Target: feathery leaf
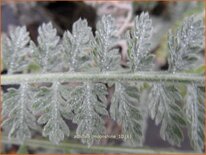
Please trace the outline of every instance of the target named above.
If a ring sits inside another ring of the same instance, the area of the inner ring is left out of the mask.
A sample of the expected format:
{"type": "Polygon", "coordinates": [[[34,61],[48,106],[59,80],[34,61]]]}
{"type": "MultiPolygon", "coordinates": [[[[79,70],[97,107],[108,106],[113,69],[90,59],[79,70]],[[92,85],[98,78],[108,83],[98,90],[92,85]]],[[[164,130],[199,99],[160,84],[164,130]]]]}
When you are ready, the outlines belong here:
{"type": "Polygon", "coordinates": [[[101,135],[105,133],[104,121],[102,117],[108,115],[108,113],[106,109],[106,97],[105,95],[107,94],[106,87],[104,84],[96,83],[95,84],[88,82],[86,82],[82,85],[78,86],[71,92],[71,96],[72,98],[69,102],[71,106],[71,107],[74,111],[75,115],[73,119],[73,122],[78,124],[77,131],[76,129],[76,134],[82,137],[86,135],[87,137],[82,138],[82,143],[86,143],[89,146],[93,145],[96,141],[97,143],[99,141],[93,137],[96,136],[101,135]]]}
{"type": "Polygon", "coordinates": [[[37,120],[39,124],[44,124],[43,132],[42,133],[44,137],[49,136],[49,139],[52,143],[57,144],[64,139],[64,135],[69,136],[70,132],[70,131],[66,123],[63,118],[67,117],[66,116],[65,114],[69,114],[71,112],[65,98],[63,94],[67,91],[65,87],[61,85],[58,81],[55,81],[50,88],[46,87],[45,87],[40,88],[36,93],[34,97],[38,99],[33,103],[32,107],[35,114],[39,114],[40,116],[37,120]]]}
{"type": "Polygon", "coordinates": [[[191,144],[196,151],[202,152],[202,151],[204,147],[204,107],[204,91],[199,88],[194,84],[191,84],[187,86],[187,90],[186,101],[184,108],[186,113],[188,127],[189,129],[189,135],[191,144]]]}
{"type": "Polygon", "coordinates": [[[186,19],[183,24],[178,30],[176,34],[177,35],[173,35],[171,31],[169,32],[168,39],[169,57],[169,71],[172,72],[190,69],[194,68],[194,62],[195,62],[199,59],[198,54],[199,51],[204,48],[203,47],[204,35],[204,30],[203,19],[198,19],[197,20],[195,16],[191,16],[186,19]]]}
{"type": "Polygon", "coordinates": [[[96,61],[97,67],[99,67],[101,72],[104,72],[118,69],[120,66],[120,55],[118,52],[118,50],[113,47],[118,40],[119,39],[115,36],[116,30],[116,29],[113,17],[110,15],[106,15],[108,16],[103,16],[99,22],[97,24],[97,28],[95,40],[93,43],[94,52],[93,52],[95,63],[96,61]]]}
{"type": "Polygon", "coordinates": [[[32,95],[28,84],[26,83],[22,83],[19,89],[10,88],[7,93],[4,94],[3,99],[3,111],[2,111],[4,122],[3,120],[2,126],[5,127],[9,127],[9,133],[8,137],[13,137],[17,138],[20,142],[24,143],[24,140],[31,138],[32,134],[30,130],[32,129],[36,129],[36,120],[35,116],[31,113],[30,104],[32,99],[32,95]]]}
{"type": "Polygon", "coordinates": [[[129,47],[128,53],[130,62],[130,68],[134,71],[139,71],[151,69],[151,64],[153,60],[153,56],[150,52],[150,40],[152,33],[152,22],[150,18],[148,13],[141,13],[141,15],[135,17],[135,25],[133,29],[129,32],[127,34],[127,39],[129,47]]]}
{"type": "Polygon", "coordinates": [[[91,58],[88,56],[89,52],[88,49],[90,49],[91,43],[92,40],[94,39],[93,36],[91,29],[88,25],[87,21],[85,20],[80,19],[74,23],[73,26],[72,30],[72,34],[68,31],[65,32],[63,36],[63,43],[64,51],[66,55],[66,60],[69,66],[71,72],[72,71],[78,71],[87,65],[88,62],[87,61],[91,58]],[[85,61],[86,59],[86,63],[85,61]]]}
{"type": "Polygon", "coordinates": [[[124,140],[127,140],[132,144],[136,146],[140,146],[143,144],[144,138],[144,133],[146,121],[144,115],[142,106],[140,103],[140,99],[139,90],[134,86],[127,85],[116,81],[115,86],[115,91],[113,96],[111,105],[110,110],[111,117],[119,123],[117,124],[121,124],[123,129],[123,135],[127,135],[131,138],[124,140]]]}
{"type": "Polygon", "coordinates": [[[175,87],[171,85],[167,86],[166,84],[159,83],[155,83],[151,88],[150,93],[149,91],[148,101],[149,105],[148,108],[151,118],[156,120],[155,121],[156,125],[160,124],[161,123],[160,135],[163,140],[167,140],[171,145],[175,145],[180,146],[181,143],[183,139],[183,134],[181,128],[186,125],[186,121],[183,114],[183,111],[180,105],[181,101],[181,97],[178,91],[175,87]]]}
{"type": "Polygon", "coordinates": [[[59,62],[62,62],[61,59],[62,56],[60,52],[61,52],[62,48],[60,45],[60,37],[57,36],[57,30],[53,28],[52,24],[50,23],[45,24],[45,22],[38,30],[39,35],[37,39],[38,43],[38,46],[36,46],[34,42],[30,41],[30,46],[33,50],[33,55],[37,63],[41,66],[42,70],[43,73],[51,71],[55,71],[56,67],[62,63],[59,62]]]}
{"type": "Polygon", "coordinates": [[[17,28],[11,27],[9,32],[9,36],[8,36],[5,34],[2,35],[2,51],[4,64],[8,70],[8,74],[13,74],[11,73],[19,72],[25,70],[28,65],[30,60],[28,57],[28,56],[31,52],[31,51],[28,45],[30,40],[29,34],[27,31],[25,26],[21,27],[15,27],[17,28]]]}

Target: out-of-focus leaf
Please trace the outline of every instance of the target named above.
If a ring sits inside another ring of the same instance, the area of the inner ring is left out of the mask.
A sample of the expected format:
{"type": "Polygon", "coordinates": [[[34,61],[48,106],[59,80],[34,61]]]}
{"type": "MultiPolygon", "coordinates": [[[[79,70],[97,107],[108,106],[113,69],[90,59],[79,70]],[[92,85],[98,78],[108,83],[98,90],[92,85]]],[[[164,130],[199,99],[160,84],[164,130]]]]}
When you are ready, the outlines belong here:
{"type": "Polygon", "coordinates": [[[187,122],[189,130],[189,135],[191,144],[194,149],[199,152],[202,152],[204,148],[204,132],[205,128],[204,126],[204,122],[205,106],[204,108],[205,94],[204,89],[198,88],[195,84],[191,84],[187,86],[187,94],[185,97],[186,102],[184,107],[187,118],[187,122]]]}
{"type": "Polygon", "coordinates": [[[204,48],[203,46],[204,44],[204,31],[203,18],[197,19],[196,20],[196,16],[191,16],[186,19],[175,35],[174,36],[170,30],[168,41],[168,45],[170,53],[169,54],[169,71],[172,72],[186,70],[194,68],[193,64],[198,60],[198,55],[200,50],[204,48]]]}
{"type": "Polygon", "coordinates": [[[18,150],[17,153],[18,154],[29,154],[27,147],[28,146],[22,145],[21,145],[18,150]]]}
{"type": "Polygon", "coordinates": [[[186,73],[189,73],[200,74],[200,75],[205,73],[206,69],[206,66],[204,65],[203,65],[199,67],[198,68],[187,71],[186,73]]]}
{"type": "Polygon", "coordinates": [[[41,68],[37,63],[32,62],[32,63],[29,64],[27,70],[32,73],[36,73],[40,72],[41,68]]]}

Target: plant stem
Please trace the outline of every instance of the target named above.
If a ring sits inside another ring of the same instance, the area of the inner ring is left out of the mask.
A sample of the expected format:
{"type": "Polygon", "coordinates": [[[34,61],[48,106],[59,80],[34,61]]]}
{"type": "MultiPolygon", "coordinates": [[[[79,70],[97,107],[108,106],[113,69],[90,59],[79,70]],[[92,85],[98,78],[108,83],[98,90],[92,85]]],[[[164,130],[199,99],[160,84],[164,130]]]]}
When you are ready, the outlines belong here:
{"type": "MultiPolygon", "coordinates": [[[[144,153],[151,154],[149,153],[162,154],[169,154],[173,153],[176,154],[195,153],[193,152],[183,152],[172,149],[166,150],[156,149],[152,149],[144,147],[145,148],[140,148],[134,147],[136,148],[131,148],[123,146],[120,147],[116,146],[93,146],[89,147],[85,145],[74,143],[65,142],[58,144],[60,145],[55,145],[46,140],[28,139],[30,140],[26,140],[23,145],[28,146],[35,147],[59,149],[68,149],[70,148],[76,150],[80,150],[93,152],[100,153],[98,152],[113,153],[144,153]]],[[[13,138],[9,139],[3,136],[2,138],[2,142],[6,144],[9,144],[22,145],[20,141],[19,143],[18,140],[13,138]]]]}
{"type": "Polygon", "coordinates": [[[102,81],[137,81],[158,82],[169,82],[173,83],[177,82],[186,83],[191,83],[193,82],[202,85],[204,85],[204,76],[194,75],[196,74],[180,73],[173,73],[175,74],[164,72],[147,72],[127,73],[113,72],[109,72],[107,73],[56,73],[36,74],[23,74],[9,75],[5,75],[1,76],[1,85],[14,84],[19,84],[23,82],[28,81],[28,84],[29,83],[52,82],[57,80],[61,82],[78,81],[91,81],[95,82],[102,81]]]}

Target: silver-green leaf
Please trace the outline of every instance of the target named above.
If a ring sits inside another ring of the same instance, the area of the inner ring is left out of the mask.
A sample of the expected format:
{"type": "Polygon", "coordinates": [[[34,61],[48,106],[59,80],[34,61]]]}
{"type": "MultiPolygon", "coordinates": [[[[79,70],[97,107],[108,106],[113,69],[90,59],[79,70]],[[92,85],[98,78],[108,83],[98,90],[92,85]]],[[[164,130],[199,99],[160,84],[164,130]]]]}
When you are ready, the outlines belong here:
{"type": "Polygon", "coordinates": [[[72,99],[69,101],[71,106],[74,111],[75,115],[73,119],[73,122],[78,124],[78,126],[76,130],[76,134],[81,137],[82,137],[81,141],[89,146],[93,145],[96,141],[97,143],[99,139],[96,139],[95,136],[103,135],[105,134],[105,130],[104,121],[102,117],[103,116],[107,116],[108,114],[107,110],[106,109],[106,97],[107,93],[105,85],[100,83],[95,83],[85,82],[84,84],[76,87],[71,93],[71,95],[72,99]]]}
{"type": "Polygon", "coordinates": [[[152,22],[150,18],[149,19],[149,15],[150,14],[142,12],[140,16],[136,16],[135,19],[135,23],[134,27],[131,31],[127,33],[127,39],[129,48],[128,50],[128,54],[130,62],[130,68],[134,71],[138,71],[147,70],[151,69],[151,66],[153,61],[153,57],[154,57],[149,50],[150,50],[150,39],[152,35],[152,22]]]}
{"type": "Polygon", "coordinates": [[[25,26],[21,27],[17,26],[19,27],[11,27],[8,36],[5,34],[2,35],[2,49],[3,59],[2,59],[6,68],[8,69],[8,74],[24,71],[28,65],[30,61],[29,57],[28,57],[31,52],[31,50],[28,45],[30,40],[29,34],[27,31],[25,26]]]}
{"type": "Polygon", "coordinates": [[[146,118],[143,111],[143,106],[141,105],[140,98],[139,90],[135,86],[131,86],[128,84],[124,84],[120,82],[116,82],[115,85],[115,91],[113,96],[112,99],[110,110],[110,114],[112,118],[118,122],[118,124],[122,125],[123,131],[123,135],[125,135],[125,141],[129,141],[132,145],[136,146],[140,146],[143,144],[144,140],[144,135],[146,120],[146,118]]]}
{"type": "Polygon", "coordinates": [[[62,50],[62,48],[60,44],[60,38],[61,37],[57,36],[57,30],[54,28],[53,27],[51,23],[47,23],[46,25],[45,23],[40,26],[38,30],[39,35],[37,39],[38,43],[38,45],[37,47],[33,41],[30,42],[30,47],[31,47],[33,51],[33,55],[35,60],[41,67],[43,73],[47,72],[56,71],[57,71],[57,66],[60,66],[62,61],[61,62],[62,54],[60,53],[62,50]]]}
{"type": "Polygon", "coordinates": [[[151,118],[155,120],[156,125],[159,125],[161,122],[160,135],[163,140],[167,140],[171,145],[175,145],[180,146],[181,143],[183,139],[182,127],[186,126],[186,121],[180,104],[182,100],[180,95],[175,87],[175,86],[163,84],[161,83],[155,83],[151,88],[149,93],[148,100],[148,108],[151,118]]]}
{"type": "Polygon", "coordinates": [[[203,18],[199,18],[196,16],[191,16],[186,19],[182,25],[177,31],[176,34],[172,34],[170,30],[168,37],[169,59],[168,57],[169,65],[169,71],[172,72],[181,71],[183,70],[194,69],[195,65],[195,62],[199,59],[200,55],[201,54],[197,53],[204,49],[203,44],[204,46],[204,29],[203,18]]]}
{"type": "Polygon", "coordinates": [[[38,121],[39,124],[44,124],[44,127],[42,133],[43,136],[48,136],[50,141],[55,144],[59,144],[64,138],[65,136],[69,136],[70,132],[69,128],[64,120],[66,112],[67,114],[71,113],[71,110],[70,110],[65,98],[63,94],[63,92],[67,91],[66,88],[61,85],[59,81],[54,81],[51,87],[43,87],[34,94],[37,99],[33,104],[32,106],[34,114],[36,114],[40,115],[37,121],[38,121]]]}
{"type": "Polygon", "coordinates": [[[91,52],[91,43],[94,38],[91,29],[88,25],[87,21],[85,20],[80,19],[74,23],[72,29],[72,34],[68,31],[65,32],[63,36],[63,43],[64,51],[66,55],[66,57],[65,57],[70,71],[79,71],[83,68],[88,65],[90,59],[89,52],[91,52]]]}
{"type": "Polygon", "coordinates": [[[114,45],[117,43],[118,39],[115,34],[116,34],[117,30],[115,26],[114,19],[111,15],[106,15],[101,18],[101,19],[97,24],[97,29],[96,33],[95,40],[93,43],[94,53],[93,51],[94,59],[101,72],[111,71],[120,68],[120,55],[118,49],[114,48],[114,45]]]}
{"type": "Polygon", "coordinates": [[[186,98],[185,96],[186,102],[184,108],[186,114],[188,127],[189,129],[189,135],[191,144],[194,149],[199,152],[202,152],[204,148],[204,115],[205,111],[204,104],[204,90],[201,90],[203,89],[197,87],[197,85],[193,84],[189,84],[187,87],[187,93],[186,98]]]}
{"type": "Polygon", "coordinates": [[[33,100],[29,85],[26,82],[21,84],[19,89],[10,88],[9,87],[8,92],[4,93],[3,100],[3,109],[2,113],[3,117],[3,121],[2,126],[9,129],[8,137],[10,138],[12,137],[16,138],[21,142],[23,143],[26,139],[30,139],[32,135],[31,128],[32,130],[37,128],[36,123],[36,119],[34,115],[32,114],[30,106],[32,100],[33,100]]]}

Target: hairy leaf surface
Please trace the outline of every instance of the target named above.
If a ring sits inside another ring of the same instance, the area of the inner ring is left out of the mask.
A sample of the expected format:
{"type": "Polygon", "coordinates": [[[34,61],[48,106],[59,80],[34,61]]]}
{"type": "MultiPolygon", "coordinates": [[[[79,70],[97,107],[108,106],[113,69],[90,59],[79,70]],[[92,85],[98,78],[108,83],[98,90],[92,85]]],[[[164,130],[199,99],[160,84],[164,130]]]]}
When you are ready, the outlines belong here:
{"type": "Polygon", "coordinates": [[[76,129],[76,134],[80,136],[88,136],[81,139],[83,143],[88,144],[88,146],[90,146],[99,140],[94,137],[95,136],[103,135],[105,131],[104,121],[102,117],[108,115],[108,113],[106,109],[106,101],[107,103],[106,97],[107,93],[105,85],[100,83],[95,83],[85,82],[84,84],[76,87],[71,93],[71,97],[70,104],[75,114],[74,119],[73,117],[73,122],[78,124],[77,131],[76,129]]]}
{"type": "Polygon", "coordinates": [[[148,98],[148,104],[149,104],[148,108],[151,118],[155,120],[156,125],[160,124],[161,123],[160,135],[163,140],[167,140],[171,145],[175,145],[180,146],[181,143],[183,139],[182,127],[186,126],[186,121],[184,117],[183,111],[180,104],[181,102],[181,97],[178,91],[175,87],[176,86],[161,84],[163,83],[155,83],[151,88],[148,98]]]}
{"type": "Polygon", "coordinates": [[[78,71],[88,65],[88,60],[90,60],[89,53],[91,50],[91,41],[94,40],[93,35],[91,29],[88,25],[87,21],[85,20],[80,19],[74,23],[73,26],[72,30],[72,34],[68,31],[65,32],[63,38],[63,43],[64,51],[66,55],[66,60],[69,66],[70,71],[78,71]]]}
{"type": "Polygon", "coordinates": [[[189,135],[191,144],[196,151],[202,152],[202,151],[204,147],[204,115],[205,111],[204,104],[204,91],[200,88],[198,88],[195,84],[191,84],[187,86],[187,91],[185,107],[184,107],[186,114],[187,118],[187,122],[189,129],[189,135]]]}
{"type": "MultiPolygon", "coordinates": [[[[30,81],[37,89],[31,90],[30,86],[25,82],[21,84],[19,89],[10,88],[8,92],[4,93],[3,108],[2,114],[4,119],[3,123],[4,131],[8,130],[10,137],[15,137],[21,140],[29,139],[32,134],[30,130],[35,128],[35,119],[34,114],[38,118],[38,122],[43,128],[42,134],[46,137],[48,136],[51,142],[58,145],[70,132],[66,119],[71,120],[77,125],[76,135],[82,137],[81,141],[89,146],[95,144],[99,139],[98,137],[105,134],[105,126],[104,117],[108,117],[107,104],[111,97],[113,88],[107,90],[107,86],[109,87],[115,85],[115,90],[112,98],[110,110],[111,117],[121,125],[125,140],[136,146],[143,144],[145,135],[147,114],[149,110],[150,115],[160,127],[160,135],[162,139],[167,140],[170,144],[180,146],[183,139],[182,129],[186,124],[189,131],[189,135],[191,143],[195,150],[201,152],[203,149],[204,109],[203,107],[204,91],[197,86],[194,82],[200,82],[204,71],[204,66],[198,63],[202,61],[197,61],[203,54],[200,52],[203,48],[203,33],[204,31],[203,20],[193,16],[188,18],[178,30],[175,35],[170,32],[168,44],[169,50],[169,71],[175,74],[170,79],[168,72],[160,73],[164,76],[158,76],[142,72],[139,74],[130,75],[132,82],[117,81],[119,78],[114,74],[110,74],[109,71],[117,71],[123,79],[128,72],[148,71],[152,69],[153,56],[150,52],[150,40],[152,33],[152,23],[147,12],[136,17],[134,21],[134,27],[126,35],[128,45],[129,69],[120,68],[120,50],[125,51],[121,36],[117,36],[118,32],[115,26],[114,19],[109,15],[103,16],[97,24],[97,29],[94,37],[91,30],[86,20],[80,19],[73,24],[72,32],[66,31],[61,39],[57,34],[57,30],[53,27],[51,23],[44,24],[38,28],[37,46],[31,41],[25,27],[18,27],[10,30],[9,35],[3,35],[2,39],[3,55],[3,60],[10,74],[24,71],[31,59],[36,59],[29,65],[43,70],[40,74],[47,73],[33,79],[32,75],[28,75],[30,81]],[[70,75],[62,73],[57,76],[63,83],[49,79],[55,75],[50,72],[62,72],[68,70],[74,73],[74,81],[70,81],[70,75]],[[195,73],[201,71],[201,75],[192,76],[192,82],[187,87],[184,82],[188,82],[185,76],[188,73],[195,73]],[[94,82],[98,79],[100,74],[96,72],[108,74],[109,78],[105,77],[102,81],[94,82]],[[172,80],[181,82],[174,85],[170,83],[162,83],[162,80],[172,80]],[[187,70],[184,76],[175,73],[177,71],[184,71],[187,70]],[[182,105],[182,96],[185,96],[186,104],[182,105]],[[87,71],[91,76],[87,74],[75,73],[76,72],[87,71]],[[150,85],[149,79],[154,82],[148,92],[150,85]],[[88,80],[90,81],[78,82],[80,80],[88,80]],[[38,83],[39,80],[47,83],[38,83]],[[123,47],[118,50],[116,46],[123,47]],[[199,69],[193,68],[201,65],[199,69]],[[95,79],[90,79],[92,75],[95,79]],[[185,110],[186,115],[182,112],[185,110]],[[142,77],[146,77],[145,81],[142,77]],[[119,72],[122,70],[126,72],[119,72]]],[[[11,76],[4,77],[8,83],[11,76]]],[[[124,53],[123,59],[128,55],[124,53]]],[[[27,75],[21,75],[26,78],[27,75]]],[[[17,75],[17,79],[21,77],[17,75]]]]}
{"type": "Polygon", "coordinates": [[[4,64],[5,66],[8,70],[8,74],[13,74],[11,73],[19,72],[25,70],[28,65],[30,60],[28,57],[29,54],[31,54],[31,51],[28,45],[30,40],[29,34],[27,31],[25,26],[21,27],[15,27],[17,28],[11,27],[8,36],[5,34],[2,35],[2,51],[4,64]]]}
{"type": "Polygon", "coordinates": [[[38,46],[36,46],[34,42],[32,42],[31,40],[30,45],[33,50],[33,55],[37,63],[41,66],[42,70],[43,73],[47,72],[56,71],[57,65],[58,67],[61,63],[62,54],[60,53],[62,49],[60,45],[60,37],[57,36],[57,30],[54,28],[53,27],[51,23],[47,23],[46,25],[45,23],[40,26],[38,30],[39,35],[37,39],[38,43],[38,46]]]}
{"type": "Polygon", "coordinates": [[[110,110],[111,117],[119,123],[117,124],[121,124],[123,129],[123,134],[125,135],[129,135],[130,139],[124,139],[127,140],[132,144],[136,146],[142,145],[144,140],[144,135],[145,125],[146,121],[144,116],[142,106],[140,103],[140,97],[139,90],[134,86],[127,85],[116,81],[115,86],[115,91],[113,96],[111,105],[110,110]]]}
{"type": "Polygon", "coordinates": [[[178,30],[175,35],[170,31],[168,36],[168,45],[170,53],[169,54],[169,70],[172,72],[190,69],[195,67],[195,63],[199,58],[199,53],[203,47],[204,35],[204,31],[203,18],[199,19],[195,19],[198,17],[194,16],[191,16],[186,19],[183,24],[178,30]]]}
{"type": "Polygon", "coordinates": [[[150,18],[148,13],[141,13],[141,15],[135,17],[135,23],[134,27],[127,35],[127,39],[129,47],[129,54],[128,52],[130,62],[130,66],[133,71],[138,71],[151,69],[151,65],[153,61],[153,56],[150,52],[150,40],[152,33],[152,22],[150,18]]]}
{"type": "Polygon", "coordinates": [[[69,128],[66,123],[64,119],[65,118],[69,118],[70,120],[70,114],[71,112],[68,105],[66,101],[65,92],[67,92],[67,89],[59,83],[60,82],[54,81],[51,87],[43,87],[34,94],[37,99],[34,103],[32,107],[34,113],[40,115],[40,116],[37,120],[39,124],[44,124],[44,127],[42,133],[43,136],[48,136],[50,141],[55,144],[59,144],[59,142],[63,140],[65,135],[69,136],[70,132],[69,128]]]}
{"type": "Polygon", "coordinates": [[[9,129],[9,133],[8,138],[13,137],[17,138],[20,142],[25,142],[23,141],[32,137],[31,129],[36,129],[36,119],[34,115],[31,112],[30,103],[31,105],[32,97],[31,92],[28,84],[26,83],[22,83],[19,89],[9,88],[7,93],[4,94],[3,99],[3,106],[2,115],[4,120],[3,121],[2,126],[7,128],[9,129]]]}
{"type": "Polygon", "coordinates": [[[120,54],[119,54],[117,49],[114,48],[114,46],[118,40],[119,39],[115,36],[116,30],[115,24],[114,22],[114,18],[110,16],[112,15],[106,15],[108,16],[103,16],[101,19],[97,24],[97,28],[95,40],[93,43],[94,49],[93,55],[94,53],[94,59],[97,65],[100,69],[100,71],[104,72],[118,69],[120,66],[120,54]]]}

